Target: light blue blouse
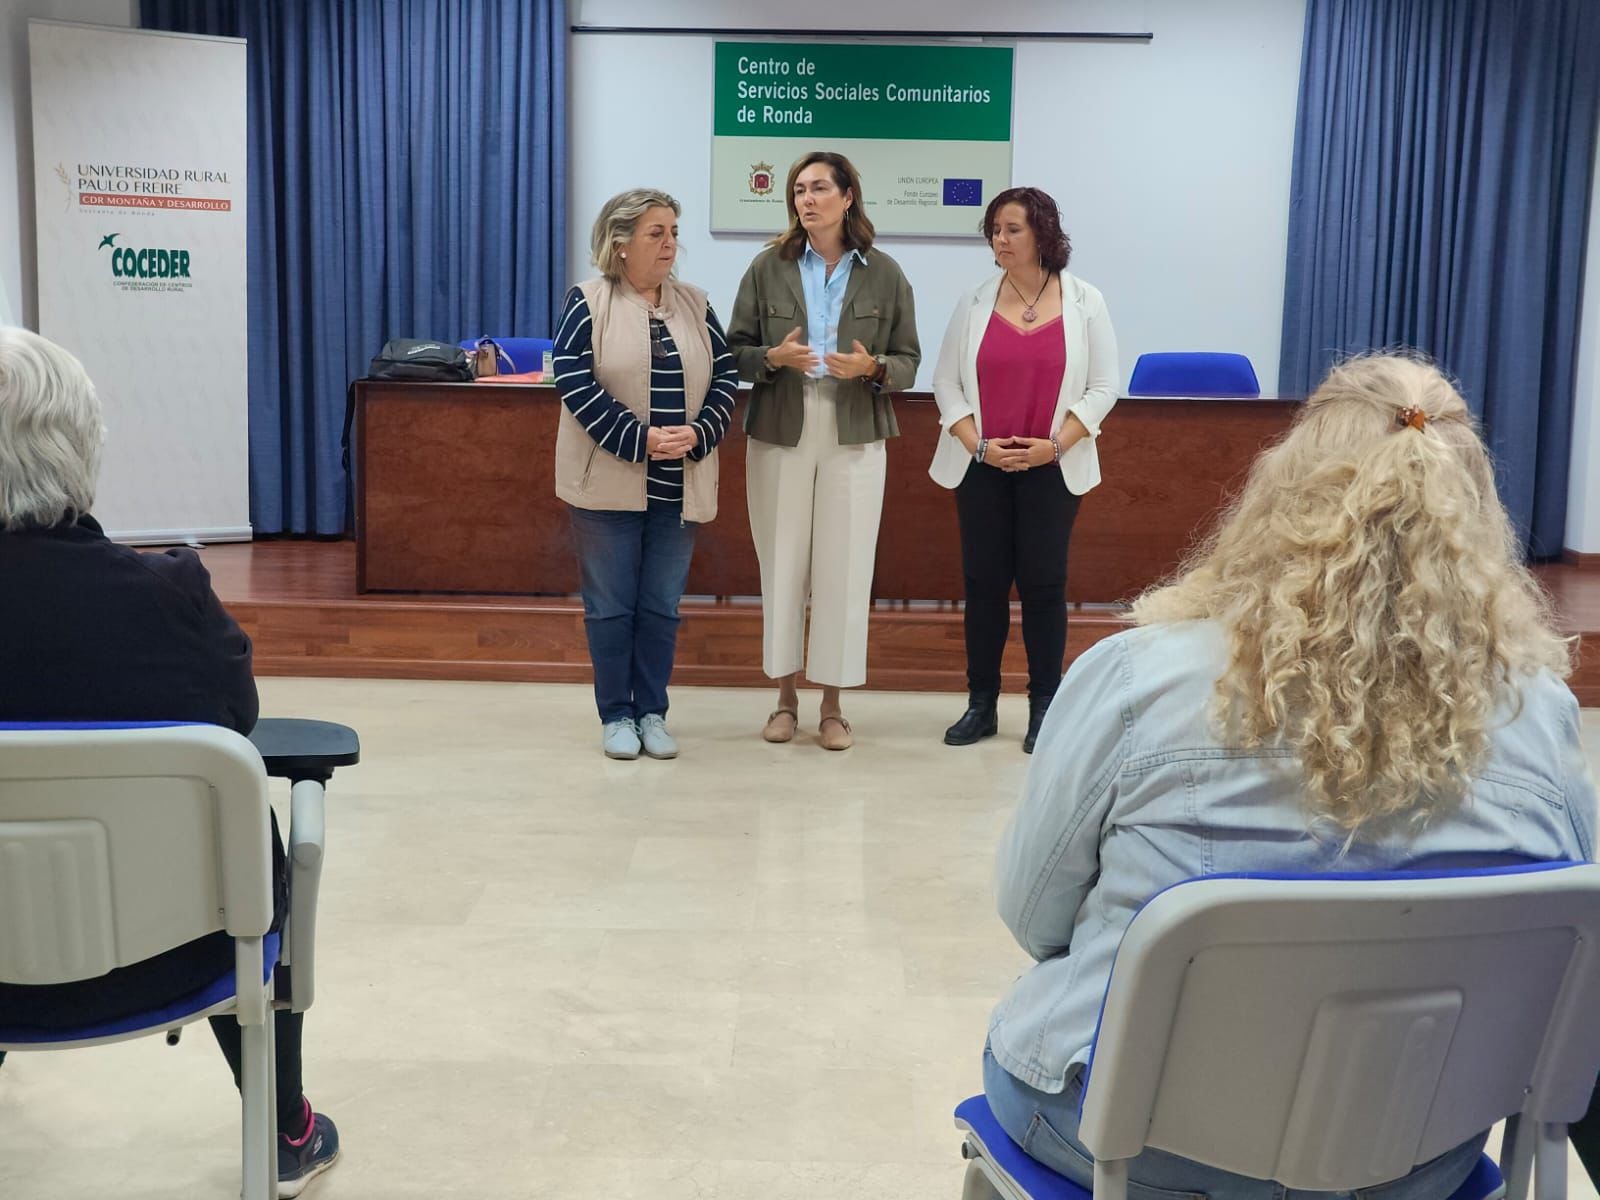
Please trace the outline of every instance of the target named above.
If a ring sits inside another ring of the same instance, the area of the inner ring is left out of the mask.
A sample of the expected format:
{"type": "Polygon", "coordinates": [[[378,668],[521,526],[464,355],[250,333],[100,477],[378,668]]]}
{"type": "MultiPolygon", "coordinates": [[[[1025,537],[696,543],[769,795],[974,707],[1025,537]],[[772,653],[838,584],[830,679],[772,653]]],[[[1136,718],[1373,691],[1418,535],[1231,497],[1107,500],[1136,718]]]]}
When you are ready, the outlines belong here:
{"type": "Polygon", "coordinates": [[[851,250],[845,254],[829,278],[826,262],[808,243],[798,263],[808,318],[808,343],[819,362],[810,374],[816,378],[826,377],[827,371],[824,360],[826,355],[838,352],[838,329],[843,303],[854,261],[866,262],[860,250],[851,250]]]}

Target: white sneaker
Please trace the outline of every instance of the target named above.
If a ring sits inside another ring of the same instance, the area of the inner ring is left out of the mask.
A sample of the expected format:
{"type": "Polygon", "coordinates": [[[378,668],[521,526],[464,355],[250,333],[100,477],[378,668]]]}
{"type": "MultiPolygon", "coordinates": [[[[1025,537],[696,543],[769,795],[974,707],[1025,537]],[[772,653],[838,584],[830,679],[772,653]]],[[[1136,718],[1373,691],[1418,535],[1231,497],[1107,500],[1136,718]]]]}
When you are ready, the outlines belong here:
{"type": "Polygon", "coordinates": [[[606,757],[621,760],[632,760],[638,758],[641,747],[641,741],[638,728],[632,719],[622,719],[605,723],[602,732],[602,748],[606,757]]]}
{"type": "Polygon", "coordinates": [[[677,757],[679,750],[677,743],[667,730],[664,716],[657,714],[647,714],[638,721],[638,736],[645,754],[655,759],[671,759],[677,757]]]}

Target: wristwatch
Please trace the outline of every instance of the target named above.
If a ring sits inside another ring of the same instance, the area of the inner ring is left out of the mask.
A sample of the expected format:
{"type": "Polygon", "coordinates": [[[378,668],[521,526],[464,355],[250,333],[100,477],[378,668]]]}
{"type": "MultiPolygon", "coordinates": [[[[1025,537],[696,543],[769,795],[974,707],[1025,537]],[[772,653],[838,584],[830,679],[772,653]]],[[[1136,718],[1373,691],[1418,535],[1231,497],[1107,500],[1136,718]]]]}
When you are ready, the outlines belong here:
{"type": "Polygon", "coordinates": [[[873,356],[877,367],[872,374],[864,377],[868,382],[878,383],[885,379],[887,374],[887,359],[885,355],[879,354],[873,356]]]}

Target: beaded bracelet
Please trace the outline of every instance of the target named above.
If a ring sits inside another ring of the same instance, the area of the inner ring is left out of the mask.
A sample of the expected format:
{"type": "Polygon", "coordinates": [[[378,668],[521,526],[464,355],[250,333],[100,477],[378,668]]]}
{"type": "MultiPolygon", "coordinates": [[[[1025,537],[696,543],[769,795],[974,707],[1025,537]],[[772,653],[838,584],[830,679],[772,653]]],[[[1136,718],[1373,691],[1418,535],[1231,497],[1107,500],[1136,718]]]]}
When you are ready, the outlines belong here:
{"type": "Polygon", "coordinates": [[[1061,457],[1062,451],[1059,441],[1056,436],[1052,435],[1049,439],[1053,449],[1055,462],[1059,463],[1061,457]]]}

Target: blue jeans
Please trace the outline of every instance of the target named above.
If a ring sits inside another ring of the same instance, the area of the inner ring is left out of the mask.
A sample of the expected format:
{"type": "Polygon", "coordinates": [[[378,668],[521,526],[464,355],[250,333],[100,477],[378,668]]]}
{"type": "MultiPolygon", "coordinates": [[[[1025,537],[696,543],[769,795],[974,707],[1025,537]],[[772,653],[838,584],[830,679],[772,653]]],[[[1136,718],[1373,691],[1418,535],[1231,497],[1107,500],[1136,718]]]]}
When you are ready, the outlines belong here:
{"type": "Polygon", "coordinates": [[[679,616],[678,606],[686,584],[697,524],[683,521],[680,511],[654,508],[639,512],[590,510],[569,506],[581,577],[587,640],[594,673],[596,701],[602,723],[668,712],[667,687],[673,665],[679,616]]]}
{"type": "MultiPolygon", "coordinates": [[[[1350,1195],[1362,1200],[1445,1200],[1464,1182],[1481,1153],[1488,1131],[1422,1165],[1400,1180],[1348,1194],[1300,1190],[1214,1168],[1162,1150],[1147,1149],[1129,1162],[1128,1200],[1329,1200],[1350,1195]]],[[[1081,1070],[1075,1069],[1062,1093],[1043,1093],[1017,1080],[998,1064],[986,1045],[984,1053],[984,1090],[995,1119],[1029,1156],[1088,1190],[1093,1187],[1093,1158],[1077,1137],[1083,1087],[1081,1070]]]]}

